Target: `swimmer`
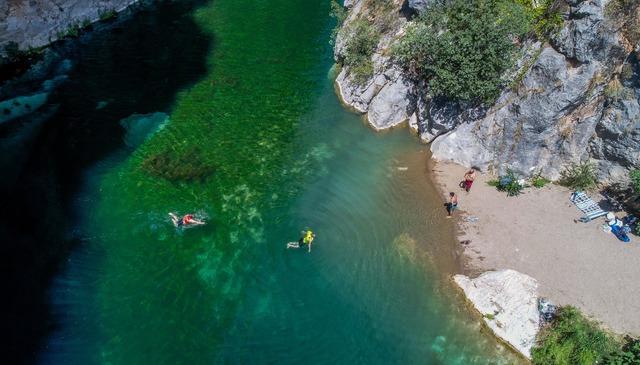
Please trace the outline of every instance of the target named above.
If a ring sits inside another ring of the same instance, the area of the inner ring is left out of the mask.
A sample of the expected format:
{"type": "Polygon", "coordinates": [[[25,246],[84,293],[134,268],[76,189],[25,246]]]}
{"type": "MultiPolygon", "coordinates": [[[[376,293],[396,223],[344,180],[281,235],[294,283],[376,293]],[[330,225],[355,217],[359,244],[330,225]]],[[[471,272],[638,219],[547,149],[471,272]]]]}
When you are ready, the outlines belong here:
{"type": "Polygon", "coordinates": [[[198,225],[204,225],[205,223],[206,222],[195,219],[194,215],[190,214],[187,214],[180,218],[175,214],[170,212],[171,213],[168,213],[171,218],[173,223],[176,228],[198,225]]]}
{"type": "Polygon", "coordinates": [[[290,242],[287,244],[287,248],[300,248],[305,246],[306,244],[308,247],[308,251],[311,252],[311,245],[315,237],[315,234],[309,229],[307,230],[302,232],[304,235],[300,238],[298,242],[290,242]]]}

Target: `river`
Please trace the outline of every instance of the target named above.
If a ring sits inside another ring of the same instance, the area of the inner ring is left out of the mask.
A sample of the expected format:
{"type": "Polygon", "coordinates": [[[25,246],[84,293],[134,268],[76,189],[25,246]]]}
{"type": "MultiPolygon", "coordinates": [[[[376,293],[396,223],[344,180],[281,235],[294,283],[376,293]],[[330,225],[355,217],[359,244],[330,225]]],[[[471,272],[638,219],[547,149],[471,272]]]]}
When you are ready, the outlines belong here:
{"type": "Polygon", "coordinates": [[[404,129],[378,134],[366,127],[359,116],[344,109],[335,95],[332,82],[334,74],[329,36],[333,25],[327,0],[217,0],[208,2],[161,3],[122,22],[117,31],[94,35],[72,61],[76,65],[59,96],[60,110],[52,119],[77,118],[91,137],[65,158],[71,159],[84,152],[94,155],[74,170],[79,182],[69,199],[73,225],[68,229],[79,240],[47,293],[56,325],[45,341],[38,361],[51,364],[358,363],[490,364],[515,362],[512,355],[487,334],[452,286],[448,275],[459,267],[451,223],[443,217],[442,199],[428,179],[427,149],[404,129]],[[195,213],[208,221],[203,227],[176,231],[166,213],[195,213]],[[305,227],[317,233],[312,252],[285,249],[286,243],[297,239],[305,227]]]}

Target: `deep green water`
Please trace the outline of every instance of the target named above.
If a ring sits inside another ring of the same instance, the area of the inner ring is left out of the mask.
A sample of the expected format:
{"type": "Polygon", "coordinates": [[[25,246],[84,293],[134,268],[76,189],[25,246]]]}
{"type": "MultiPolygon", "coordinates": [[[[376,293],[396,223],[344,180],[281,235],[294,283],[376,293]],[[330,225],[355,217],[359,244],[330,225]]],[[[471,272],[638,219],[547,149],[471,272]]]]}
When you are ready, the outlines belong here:
{"type": "MultiPolygon", "coordinates": [[[[451,289],[444,272],[455,266],[450,227],[442,217],[442,203],[426,180],[424,150],[405,130],[376,135],[339,104],[332,87],[329,2],[304,0],[216,0],[196,8],[192,14],[202,33],[210,36],[206,75],[179,93],[169,111],[169,122],[133,152],[126,148],[90,169],[76,204],[83,241],[56,282],[51,297],[61,325],[48,342],[41,357],[44,363],[173,364],[228,363],[381,363],[485,364],[513,361],[463,308],[462,301],[451,289]],[[207,217],[209,225],[176,232],[166,214],[170,211],[182,213],[194,211],[207,217]],[[171,181],[154,174],[147,168],[154,157],[164,173],[175,171],[175,162],[201,173],[198,179],[171,181]],[[318,236],[311,253],[284,249],[306,227],[312,227],[318,236]]],[[[158,59],[144,59],[151,64],[169,62],[174,54],[158,59]]]]}

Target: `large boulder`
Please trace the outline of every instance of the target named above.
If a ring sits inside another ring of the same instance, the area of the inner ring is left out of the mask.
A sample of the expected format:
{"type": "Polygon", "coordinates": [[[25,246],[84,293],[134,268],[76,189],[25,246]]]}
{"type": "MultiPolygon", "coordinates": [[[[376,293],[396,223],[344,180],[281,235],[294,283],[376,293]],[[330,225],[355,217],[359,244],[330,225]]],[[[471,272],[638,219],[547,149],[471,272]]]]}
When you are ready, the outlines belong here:
{"type": "Polygon", "coordinates": [[[427,143],[432,141],[437,137],[450,131],[459,125],[466,122],[469,123],[483,118],[486,114],[486,109],[482,106],[473,106],[465,103],[448,100],[444,98],[432,98],[424,94],[417,96],[416,118],[417,128],[422,141],[427,143]]]}
{"type": "Polygon", "coordinates": [[[454,281],[463,291],[468,299],[483,317],[485,322],[494,333],[529,359],[531,350],[535,343],[535,339],[540,327],[540,314],[538,310],[538,304],[537,281],[533,278],[513,270],[503,270],[487,272],[474,279],[461,275],[454,275],[454,281]]]}
{"type": "Polygon", "coordinates": [[[377,94],[371,100],[368,110],[367,119],[372,127],[378,130],[386,129],[394,126],[406,121],[413,112],[414,104],[410,98],[412,83],[404,78],[401,72],[395,68],[384,74],[386,81],[377,94]]]}

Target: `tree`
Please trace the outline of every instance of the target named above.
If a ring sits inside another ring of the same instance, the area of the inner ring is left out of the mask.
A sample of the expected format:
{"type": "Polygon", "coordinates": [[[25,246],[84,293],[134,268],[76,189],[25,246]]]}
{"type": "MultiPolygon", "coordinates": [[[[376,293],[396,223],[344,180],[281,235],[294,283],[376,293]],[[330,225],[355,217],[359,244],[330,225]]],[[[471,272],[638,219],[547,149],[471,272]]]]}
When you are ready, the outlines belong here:
{"type": "Polygon", "coordinates": [[[427,81],[432,95],[465,101],[490,103],[498,96],[502,85],[501,75],[512,65],[513,54],[516,48],[515,39],[524,35],[530,30],[531,19],[523,4],[511,0],[453,0],[444,4],[436,5],[423,12],[413,26],[409,27],[406,34],[400,41],[394,52],[397,61],[415,77],[427,81]]]}

